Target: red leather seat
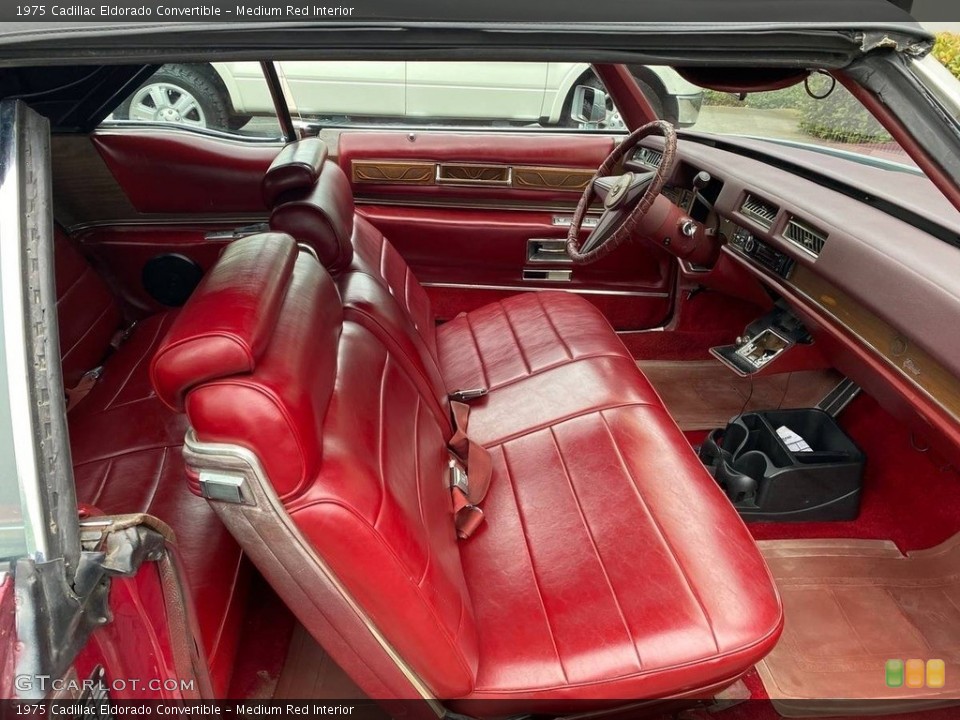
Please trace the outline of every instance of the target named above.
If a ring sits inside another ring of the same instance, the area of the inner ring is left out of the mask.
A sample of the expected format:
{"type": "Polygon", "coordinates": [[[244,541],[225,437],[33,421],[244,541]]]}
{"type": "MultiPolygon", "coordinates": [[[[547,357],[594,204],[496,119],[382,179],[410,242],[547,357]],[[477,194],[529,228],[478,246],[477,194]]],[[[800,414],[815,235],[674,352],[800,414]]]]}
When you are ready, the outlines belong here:
{"type": "Polygon", "coordinates": [[[121,313],[111,291],[70,240],[58,229],[54,236],[59,329],[64,380],[66,387],[75,387],[86,372],[102,364],[102,376],[84,398],[67,414],[78,501],[107,514],[145,512],[160,518],[173,528],[206,650],[215,691],[223,697],[229,686],[245,603],[245,590],[249,570],[239,547],[207,505],[187,491],[181,452],[186,424],[184,416],[172,413],[158,399],[149,380],[149,361],[177,313],[161,313],[141,320],[114,352],[110,345],[121,326],[121,313]]]}
{"type": "Polygon", "coordinates": [[[781,629],[781,611],[767,570],[749,534],[662,406],[626,404],[549,425],[491,447],[495,474],[483,506],[489,527],[461,545],[461,558],[480,638],[478,674],[470,699],[520,702],[516,710],[530,709],[524,702],[549,700],[538,707],[562,710],[561,699],[659,698],[704,692],[733,680],[773,648],[781,629]]]}
{"type": "MultiPolygon", "coordinates": [[[[153,360],[152,377],[160,398],[186,415],[204,451],[192,454],[191,475],[205,472],[203,455],[220,447],[246,462],[252,495],[240,504],[212,501],[260,569],[319,642],[372,695],[402,696],[421,682],[430,693],[476,712],[493,712],[490,706],[471,706],[472,700],[497,699],[496,714],[562,707],[571,700],[607,700],[677,696],[717,689],[734,680],[771,649],[781,631],[782,611],[772,579],[750,535],[636,368],[614,352],[543,368],[527,360],[528,378],[499,387],[486,400],[506,403],[506,391],[559,372],[553,395],[575,394],[572,380],[597,393],[595,404],[557,416],[552,401],[541,414],[532,395],[518,394],[514,411],[526,421],[505,434],[493,420],[483,430],[495,471],[484,507],[487,522],[467,541],[457,542],[446,476],[451,428],[419,347],[419,330],[391,327],[403,315],[394,304],[377,314],[376,289],[382,282],[363,275],[341,278],[341,289],[357,294],[345,316],[334,283],[317,262],[282,234],[249,237],[231,244],[179,315],[153,360]],[[320,606],[312,597],[322,593],[332,599],[320,606]]],[[[583,331],[605,348],[616,347],[597,325],[583,331]]]]}
{"type": "Polygon", "coordinates": [[[355,213],[350,183],[341,169],[329,159],[324,144],[316,138],[287,145],[273,162],[262,183],[265,202],[274,208],[269,222],[272,229],[292,235],[296,240],[313,248],[328,271],[337,276],[347,318],[361,323],[410,362],[436,398],[440,414],[447,415],[446,396],[458,390],[485,389],[489,395],[473,403],[470,434],[486,444],[583,411],[638,401],[661,404],[653,388],[636,370],[634,360],[601,313],[581,296],[557,291],[530,292],[466,313],[437,328],[428,296],[398,252],[372,224],[355,213]],[[611,377],[622,378],[618,383],[608,382],[611,377]]]}

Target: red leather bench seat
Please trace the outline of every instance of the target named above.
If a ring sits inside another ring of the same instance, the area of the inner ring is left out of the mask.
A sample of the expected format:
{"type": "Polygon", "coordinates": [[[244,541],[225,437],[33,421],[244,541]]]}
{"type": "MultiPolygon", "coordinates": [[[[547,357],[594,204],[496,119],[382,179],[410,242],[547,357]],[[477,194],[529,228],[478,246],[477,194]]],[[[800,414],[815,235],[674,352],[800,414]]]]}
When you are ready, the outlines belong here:
{"type": "Polygon", "coordinates": [[[206,502],[191,494],[186,487],[181,450],[186,424],[184,416],[173,413],[158,400],[149,379],[149,361],[177,314],[173,311],[144,318],[114,352],[110,343],[121,327],[121,314],[112,292],[68,237],[58,230],[55,235],[55,257],[61,353],[65,386],[74,388],[86,372],[102,364],[102,375],[87,395],[67,414],[78,501],[106,514],[146,512],[159,518],[173,528],[218,696],[225,696],[231,676],[244,606],[248,569],[240,549],[206,502]]]}
{"type": "Polygon", "coordinates": [[[362,324],[397,352],[436,398],[441,414],[447,415],[446,396],[458,390],[484,389],[488,395],[472,403],[470,434],[482,443],[494,442],[544,424],[590,410],[633,402],[661,403],[651,385],[636,370],[634,359],[597,308],[576,294],[554,291],[524,293],[460,316],[437,327],[427,294],[398,252],[371,223],[356,214],[349,182],[343,171],[328,157],[324,144],[316,138],[287,145],[270,167],[263,184],[265,202],[274,208],[270,221],[272,229],[290,234],[299,242],[313,248],[321,262],[337,279],[347,318],[362,324]]]}
{"type": "Polygon", "coordinates": [[[483,505],[488,527],[460,545],[463,567],[480,635],[479,668],[471,698],[500,700],[591,699],[664,697],[702,690],[735,678],[771,650],[780,632],[781,612],[768,571],[747,531],[662,406],[627,404],[562,421],[490,447],[494,462],[494,477],[483,505]]]}
{"type": "MultiPolygon", "coordinates": [[[[406,311],[397,302],[376,310],[381,280],[357,271],[340,276],[345,308],[329,275],[287,235],[271,234],[246,238],[231,244],[179,315],[153,360],[152,376],[161,400],[186,413],[200,442],[238,445],[256,454],[281,504],[244,516],[261,529],[239,533],[248,541],[269,544],[288,515],[311,547],[305,556],[321,559],[399,656],[436,696],[449,700],[498,699],[497,713],[523,712],[533,703],[556,708],[573,699],[594,701],[672,696],[714,689],[737,678],[771,649],[781,630],[782,609],[770,576],[750,535],[633,363],[624,361],[608,326],[592,317],[579,333],[601,351],[567,359],[557,364],[525,337],[517,341],[529,351],[519,381],[512,377],[484,400],[505,404],[508,390],[557,373],[554,390],[541,401],[534,390],[516,395],[514,426],[505,434],[493,420],[480,422],[493,462],[493,478],[483,508],[487,520],[468,541],[456,540],[446,473],[451,429],[420,330],[395,327],[406,311]]],[[[276,588],[307,627],[320,627],[294,591],[287,585],[276,588]]],[[[277,548],[260,547],[250,552],[268,578],[274,576],[277,548]]],[[[343,640],[335,626],[317,638],[339,662],[343,640]]],[[[570,304],[569,313],[588,318],[581,306],[570,304]]]]}

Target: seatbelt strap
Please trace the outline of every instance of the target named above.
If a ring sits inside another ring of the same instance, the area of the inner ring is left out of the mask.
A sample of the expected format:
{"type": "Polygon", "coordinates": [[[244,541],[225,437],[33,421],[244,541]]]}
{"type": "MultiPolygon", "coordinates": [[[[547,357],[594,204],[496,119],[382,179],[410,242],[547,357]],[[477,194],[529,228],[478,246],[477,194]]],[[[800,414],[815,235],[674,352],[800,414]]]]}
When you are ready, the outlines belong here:
{"type": "Polygon", "coordinates": [[[489,452],[482,446],[469,438],[468,429],[470,407],[463,403],[454,401],[450,403],[454,428],[454,432],[449,445],[456,455],[465,465],[470,477],[470,499],[473,504],[479,504],[485,496],[489,487],[492,470],[492,461],[489,452]]]}
{"type": "Polygon", "coordinates": [[[469,438],[467,433],[470,409],[468,405],[452,400],[450,404],[454,431],[449,446],[456,457],[451,459],[450,470],[450,486],[453,499],[455,520],[458,536],[462,539],[468,538],[483,521],[483,513],[478,506],[483,500],[489,488],[492,472],[492,462],[489,452],[483,447],[469,438]]]}
{"type": "Polygon", "coordinates": [[[99,366],[85,373],[75,387],[66,389],[67,409],[68,412],[74,408],[79,402],[83,400],[96,384],[103,372],[103,367],[99,366]]]}

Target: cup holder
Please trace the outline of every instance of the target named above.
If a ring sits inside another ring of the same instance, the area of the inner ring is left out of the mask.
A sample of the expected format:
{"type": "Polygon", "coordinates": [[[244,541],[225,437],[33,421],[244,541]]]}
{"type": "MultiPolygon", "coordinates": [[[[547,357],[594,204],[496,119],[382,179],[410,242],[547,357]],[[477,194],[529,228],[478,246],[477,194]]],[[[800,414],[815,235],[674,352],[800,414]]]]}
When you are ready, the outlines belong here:
{"type": "Polygon", "coordinates": [[[700,446],[699,456],[746,521],[820,521],[853,519],[857,516],[865,457],[829,414],[817,409],[802,409],[751,413],[737,417],[726,428],[712,431],[700,446]],[[808,449],[790,449],[778,432],[778,428],[787,428],[807,442],[808,449]]]}

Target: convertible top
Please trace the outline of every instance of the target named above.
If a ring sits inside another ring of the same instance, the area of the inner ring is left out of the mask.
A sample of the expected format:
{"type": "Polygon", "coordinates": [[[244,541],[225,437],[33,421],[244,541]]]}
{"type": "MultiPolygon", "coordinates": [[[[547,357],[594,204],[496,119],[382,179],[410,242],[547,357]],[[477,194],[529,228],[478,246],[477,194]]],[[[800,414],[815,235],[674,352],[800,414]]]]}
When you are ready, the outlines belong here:
{"type": "MultiPolygon", "coordinates": [[[[506,0],[491,0],[478,7],[455,6],[443,0],[408,0],[401,5],[387,0],[371,0],[348,16],[290,21],[237,18],[238,7],[233,0],[157,0],[156,4],[133,0],[115,0],[109,7],[149,7],[151,16],[113,21],[90,17],[50,18],[43,22],[0,22],[0,97],[20,97],[49,118],[56,131],[90,130],[161,63],[292,59],[561,61],[734,67],[843,68],[869,53],[893,51],[916,57],[930,52],[934,38],[909,16],[904,0],[677,0],[673,3],[563,0],[551,3],[549,21],[543,22],[544,8],[506,0]],[[193,14],[160,16],[162,9],[193,14]],[[211,12],[229,21],[209,21],[211,12]]],[[[12,13],[13,7],[0,9],[0,21],[12,13]]],[[[249,4],[266,11],[280,6],[249,4]]]]}
{"type": "MultiPolygon", "coordinates": [[[[45,48],[69,54],[72,49],[113,54],[119,51],[165,52],[175,48],[183,54],[185,47],[240,50],[297,46],[329,49],[364,46],[386,50],[400,46],[445,47],[430,31],[468,29],[499,46],[563,48],[566,42],[551,42],[586,32],[598,39],[618,39],[612,44],[603,41],[602,46],[616,48],[628,37],[649,39],[657,35],[669,42],[692,35],[699,38],[731,35],[732,31],[816,33],[863,31],[887,35],[888,46],[901,48],[929,41],[930,36],[909,15],[911,0],[679,0],[670,3],[611,0],[553,0],[547,12],[543,6],[504,0],[488,0],[482,4],[453,4],[445,0],[367,0],[362,7],[336,7],[322,17],[287,16],[285,7],[254,1],[239,6],[231,0],[168,0],[155,4],[132,0],[116,0],[108,6],[84,6],[82,14],[47,16],[39,23],[16,22],[13,6],[0,10],[0,53],[9,58],[12,51],[45,48]],[[317,34],[344,28],[391,31],[382,44],[370,44],[365,33],[345,33],[335,42],[314,43],[317,34]],[[126,8],[141,8],[150,12],[132,13],[126,8]],[[194,37],[187,43],[182,42],[185,32],[194,37]],[[99,16],[102,8],[115,10],[99,16]]],[[[698,45],[682,47],[696,51],[698,45]]]]}

